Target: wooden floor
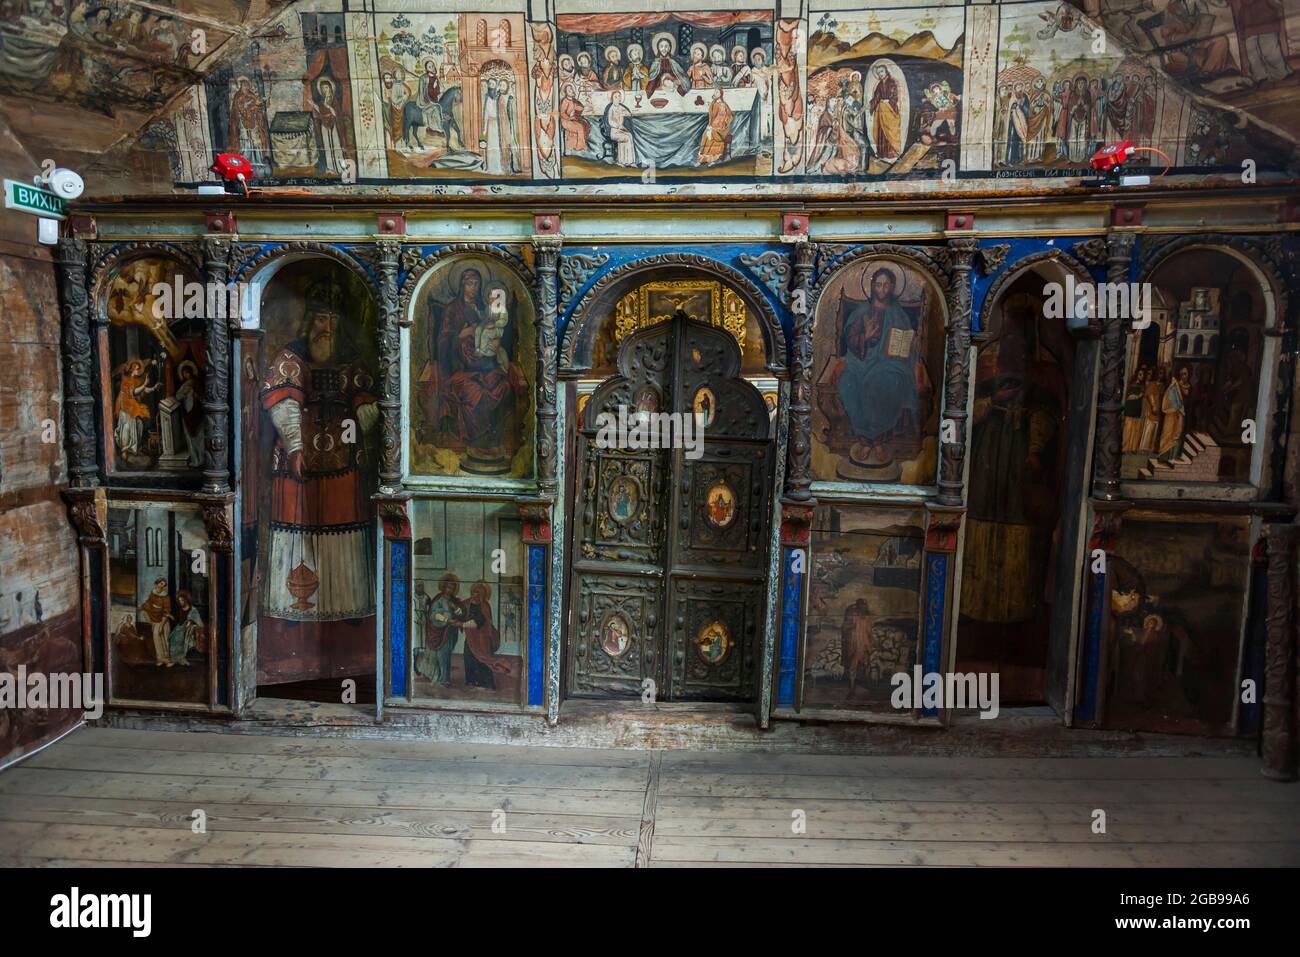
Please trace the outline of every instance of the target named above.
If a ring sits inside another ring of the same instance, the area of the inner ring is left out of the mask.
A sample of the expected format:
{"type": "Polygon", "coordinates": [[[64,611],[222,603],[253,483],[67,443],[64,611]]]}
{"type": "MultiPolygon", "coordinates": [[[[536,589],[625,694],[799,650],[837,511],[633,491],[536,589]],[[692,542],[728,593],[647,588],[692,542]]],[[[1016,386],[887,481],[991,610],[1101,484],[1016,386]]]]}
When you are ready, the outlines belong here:
{"type": "Polygon", "coordinates": [[[607,750],[87,728],[0,774],[0,865],[474,866],[911,865],[986,866],[1000,865],[1189,866],[1300,865],[1300,786],[1265,781],[1255,758],[1137,757],[1082,758],[884,757],[685,751],[607,750]],[[1106,813],[1106,834],[1092,833],[1095,808],[1106,813]],[[194,811],[206,815],[206,833],[193,833],[194,811]]]}

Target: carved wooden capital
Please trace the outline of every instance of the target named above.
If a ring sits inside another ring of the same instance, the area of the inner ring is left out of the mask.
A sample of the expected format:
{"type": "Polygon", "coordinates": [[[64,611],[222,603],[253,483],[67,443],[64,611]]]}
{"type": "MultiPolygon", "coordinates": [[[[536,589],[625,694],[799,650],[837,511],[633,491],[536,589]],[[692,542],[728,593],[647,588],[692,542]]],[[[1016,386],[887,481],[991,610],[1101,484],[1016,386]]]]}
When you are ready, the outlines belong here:
{"type": "Polygon", "coordinates": [[[926,535],[926,550],[941,552],[954,552],[957,547],[960,529],[965,510],[932,507],[928,516],[926,535]]]}
{"type": "Polygon", "coordinates": [[[63,494],[68,506],[70,520],[77,532],[79,544],[92,546],[105,544],[104,525],[106,506],[102,491],[87,489],[68,489],[63,494]]]}
{"type": "Polygon", "coordinates": [[[412,527],[409,516],[406,499],[385,498],[377,496],[377,510],[382,524],[384,536],[388,538],[410,538],[412,534],[412,527]]]}
{"type": "Polygon", "coordinates": [[[517,506],[522,523],[522,537],[525,545],[544,545],[552,543],[551,500],[542,498],[517,499],[517,506]]]}
{"type": "Polygon", "coordinates": [[[229,553],[233,551],[234,542],[229,507],[224,504],[213,503],[202,505],[202,515],[208,537],[209,546],[212,550],[229,553]]]}
{"type": "Polygon", "coordinates": [[[785,546],[796,546],[805,547],[809,544],[811,524],[814,516],[816,501],[811,499],[796,501],[783,500],[781,504],[781,544],[785,546]]]}

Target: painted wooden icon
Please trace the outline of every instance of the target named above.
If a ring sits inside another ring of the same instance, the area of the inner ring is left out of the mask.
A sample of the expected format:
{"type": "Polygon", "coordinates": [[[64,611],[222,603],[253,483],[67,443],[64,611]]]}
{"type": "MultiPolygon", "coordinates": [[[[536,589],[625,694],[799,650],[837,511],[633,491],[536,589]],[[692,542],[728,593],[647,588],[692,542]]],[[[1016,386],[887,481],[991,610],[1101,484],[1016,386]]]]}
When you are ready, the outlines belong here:
{"type": "Polygon", "coordinates": [[[720,665],[726,658],[732,646],[732,641],[729,630],[723,622],[717,620],[713,620],[704,625],[699,631],[694,642],[694,646],[698,654],[708,665],[715,666],[720,665]]]}
{"type": "Polygon", "coordinates": [[[161,257],[133,259],[122,265],[108,286],[104,308],[109,320],[109,359],[106,425],[110,425],[109,471],[175,474],[196,471],[201,465],[204,446],[203,379],[205,360],[203,307],[185,309],[184,296],[175,296],[178,279],[182,289],[195,278],[179,264],[161,257]],[[159,285],[166,285],[166,296],[160,295],[159,285]]]}
{"type": "Polygon", "coordinates": [[[938,291],[915,268],[890,259],[851,264],[834,275],[821,296],[814,332],[814,368],[813,465],[816,478],[830,481],[930,483],[934,481],[939,398],[936,383],[942,382],[943,322],[938,291]]]}
{"type": "MultiPolygon", "coordinates": [[[[355,182],[359,172],[353,80],[351,76],[347,26],[344,12],[313,11],[284,15],[277,24],[278,36],[273,43],[254,43],[231,61],[220,64],[203,82],[210,142],[219,150],[238,152],[250,160],[257,178],[303,178],[355,182]]],[[[359,108],[363,118],[373,112],[368,101],[359,108]]]]}
{"type": "Polygon", "coordinates": [[[523,550],[519,514],[511,503],[472,501],[423,500],[414,504],[414,697],[519,703],[526,648],[522,563],[523,550]]]}
{"type": "Polygon", "coordinates": [[[712,424],[717,411],[716,406],[717,400],[712,390],[707,387],[701,387],[696,391],[693,401],[693,409],[705,429],[712,424]]]}
{"type": "Polygon", "coordinates": [[[641,494],[637,482],[629,475],[624,475],[615,480],[610,487],[608,495],[608,508],[611,518],[620,524],[624,524],[632,520],[636,515],[641,503],[641,494]]]}
{"type": "Polygon", "coordinates": [[[709,488],[706,494],[706,516],[709,523],[718,528],[725,528],[731,524],[735,517],[736,496],[734,490],[724,481],[718,481],[709,488]]]}
{"type": "Polygon", "coordinates": [[[1108,558],[1109,626],[1102,681],[1105,722],[1108,726],[1188,733],[1226,733],[1234,713],[1248,582],[1250,539],[1250,519],[1140,513],[1125,516],[1114,555],[1108,558]]]}
{"type": "MultiPolygon", "coordinates": [[[[1028,3],[1004,8],[1001,18],[993,129],[993,169],[1060,167],[1086,169],[1093,153],[1106,144],[1127,139],[1142,145],[1154,143],[1164,110],[1182,111],[1184,102],[1140,56],[1125,55],[1123,46],[1111,44],[1097,50],[1095,27],[1068,6],[1056,3],[1028,3]]],[[[1138,152],[1128,161],[1131,166],[1160,162],[1149,152],[1138,152]]]]}
{"type": "Polygon", "coordinates": [[[601,628],[601,648],[612,658],[620,658],[625,655],[631,646],[630,627],[626,619],[617,613],[612,613],[606,617],[601,628]]]}
{"type": "Polygon", "coordinates": [[[940,170],[958,159],[963,81],[964,11],[960,8],[929,7],[908,11],[846,11],[809,15],[813,30],[809,43],[807,173],[825,175],[902,174],[922,170],[940,170]],[[893,21],[891,32],[882,25],[882,18],[893,21]]]}
{"type": "Polygon", "coordinates": [[[957,671],[999,673],[1002,701],[1043,701],[1046,693],[1048,648],[1053,596],[1051,585],[1060,550],[1059,531],[1067,486],[1068,409],[1075,345],[1063,322],[1043,316],[1043,277],[1029,270],[1012,283],[989,310],[974,370],[975,388],[968,419],[970,468],[957,646],[957,671]]]}
{"type": "Polygon", "coordinates": [[[247,467],[270,472],[258,482],[259,680],[268,683],[372,672],[374,665],[375,561],[372,493],[375,487],[378,413],[375,368],[374,307],[359,279],[339,264],[317,260],[288,264],[272,278],[263,297],[262,314],[264,335],[257,418],[261,456],[247,467]]]}
{"type": "Polygon", "coordinates": [[[1262,436],[1251,434],[1250,423],[1257,423],[1259,372],[1264,343],[1263,324],[1264,302],[1260,285],[1247,266],[1227,253],[1198,250],[1179,255],[1160,267],[1151,279],[1150,325],[1131,333],[1121,446],[1123,478],[1147,482],[1241,482],[1250,481],[1251,455],[1262,436]]]}
{"type": "Polygon", "coordinates": [[[635,404],[636,411],[640,413],[653,413],[659,411],[660,405],[660,396],[657,389],[652,386],[647,386],[638,391],[635,404]]]}
{"type": "Polygon", "coordinates": [[[390,176],[525,177],[532,176],[531,143],[524,22],[520,14],[396,12],[375,15],[379,76],[378,95],[382,103],[381,134],[390,176]]]}
{"type": "Polygon", "coordinates": [[[717,12],[630,12],[558,15],[557,87],[564,176],[569,177],[640,176],[643,167],[669,177],[706,169],[710,175],[765,175],[772,172],[774,92],[772,12],[768,10],[717,12]]]}
{"type": "Polygon", "coordinates": [[[918,509],[888,509],[830,504],[817,506],[811,538],[812,561],[804,665],[803,706],[890,711],[891,675],[909,670],[916,663],[921,609],[921,571],[925,537],[925,513],[918,509]]]}
{"type": "Polygon", "coordinates": [[[109,604],[108,615],[112,693],[115,701],[130,700],[201,704],[209,703],[209,662],[213,624],[209,600],[206,529],[197,507],[160,502],[115,503],[108,509],[109,604]]]}
{"type": "Polygon", "coordinates": [[[516,274],[504,264],[483,256],[458,256],[434,268],[418,289],[414,317],[411,402],[412,431],[411,472],[428,475],[477,475],[526,477],[532,474],[532,394],[534,335],[532,299],[516,274]]]}

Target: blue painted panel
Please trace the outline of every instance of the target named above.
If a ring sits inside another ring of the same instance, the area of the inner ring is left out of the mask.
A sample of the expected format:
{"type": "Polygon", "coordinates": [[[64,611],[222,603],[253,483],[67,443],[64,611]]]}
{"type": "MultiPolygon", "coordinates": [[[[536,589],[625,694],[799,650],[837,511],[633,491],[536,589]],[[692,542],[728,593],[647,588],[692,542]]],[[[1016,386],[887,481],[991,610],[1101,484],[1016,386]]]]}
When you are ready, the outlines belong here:
{"type": "MultiPolygon", "coordinates": [[[[994,282],[1002,275],[1017,268],[1017,261],[1033,254],[1053,249],[1062,249],[1071,253],[1074,246],[1092,237],[1066,237],[1047,238],[980,238],[980,248],[1002,244],[1011,246],[1003,267],[989,275],[984,275],[979,268],[972,269],[972,333],[979,333],[983,328],[983,317],[986,294],[994,282]]],[[[1105,268],[1091,268],[1090,272],[1099,281],[1105,278],[1105,268]]]]}
{"type": "Polygon", "coordinates": [[[1092,574],[1089,590],[1085,640],[1084,680],[1079,703],[1076,708],[1076,720],[1085,722],[1096,721],[1097,687],[1099,679],[1105,587],[1105,574],[1092,574]]]}
{"type": "Polygon", "coordinates": [[[545,645],[546,615],[545,601],[546,587],[546,545],[528,545],[528,694],[527,701],[530,706],[541,706],[544,700],[545,645]]]}
{"type": "MultiPolygon", "coordinates": [[[[946,581],[949,558],[947,554],[934,554],[929,556],[927,563],[924,656],[924,674],[940,674],[946,599],[946,581]]],[[[938,713],[937,709],[929,708],[921,711],[925,717],[935,717],[938,713]]],[[[915,694],[921,689],[914,689],[915,694]]]]}
{"type": "Polygon", "coordinates": [[[390,693],[395,696],[406,696],[408,679],[407,662],[408,583],[410,542],[402,540],[392,540],[389,546],[390,587],[389,592],[389,633],[391,688],[390,693]]]}
{"type": "Polygon", "coordinates": [[[785,566],[783,584],[777,703],[778,707],[794,707],[797,671],[799,626],[802,593],[801,584],[802,575],[794,570],[795,565],[794,554],[800,549],[784,549],[785,566]]]}
{"type": "MultiPolygon", "coordinates": [[[[757,255],[767,251],[789,252],[789,246],[778,243],[724,243],[720,242],[677,245],[608,245],[600,247],[599,253],[609,255],[609,261],[593,274],[569,303],[560,305],[565,310],[558,320],[559,334],[562,341],[572,311],[582,299],[582,294],[605,273],[627,263],[650,256],[671,253],[693,254],[707,257],[730,266],[752,280],[761,291],[775,311],[782,325],[787,342],[792,338],[793,318],[785,307],[760,280],[757,276],[738,259],[741,254],[757,255]]],[[[591,255],[594,249],[589,246],[572,247],[572,253],[591,255]]]]}

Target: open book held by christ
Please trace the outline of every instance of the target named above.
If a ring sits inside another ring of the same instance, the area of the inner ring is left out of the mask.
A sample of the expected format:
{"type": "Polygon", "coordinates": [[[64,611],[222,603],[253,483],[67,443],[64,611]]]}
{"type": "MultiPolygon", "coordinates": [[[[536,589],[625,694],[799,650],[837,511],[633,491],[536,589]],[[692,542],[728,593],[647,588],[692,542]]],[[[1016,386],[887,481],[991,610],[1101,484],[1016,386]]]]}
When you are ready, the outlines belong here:
{"type": "Polygon", "coordinates": [[[887,345],[886,353],[889,358],[906,358],[910,356],[913,342],[916,334],[915,330],[907,330],[896,328],[890,330],[887,345]]]}

